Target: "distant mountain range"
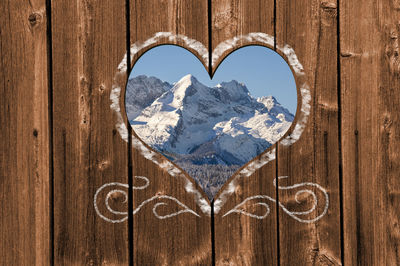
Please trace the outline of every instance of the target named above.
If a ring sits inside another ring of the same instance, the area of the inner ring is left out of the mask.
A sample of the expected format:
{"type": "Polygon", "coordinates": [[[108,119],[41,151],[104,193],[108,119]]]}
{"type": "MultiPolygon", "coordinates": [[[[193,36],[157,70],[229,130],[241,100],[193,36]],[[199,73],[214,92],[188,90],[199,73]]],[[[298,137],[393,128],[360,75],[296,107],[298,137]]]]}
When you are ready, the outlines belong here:
{"type": "Polygon", "coordinates": [[[201,185],[211,199],[219,188],[237,169],[261,153],[283,136],[295,117],[272,96],[257,98],[252,97],[245,85],[234,80],[227,82],[223,82],[214,87],[208,87],[199,82],[195,77],[189,74],[181,78],[178,82],[171,84],[154,77],[138,76],[129,80],[126,92],[126,107],[128,118],[134,130],[142,140],[184,169],[201,185]]]}

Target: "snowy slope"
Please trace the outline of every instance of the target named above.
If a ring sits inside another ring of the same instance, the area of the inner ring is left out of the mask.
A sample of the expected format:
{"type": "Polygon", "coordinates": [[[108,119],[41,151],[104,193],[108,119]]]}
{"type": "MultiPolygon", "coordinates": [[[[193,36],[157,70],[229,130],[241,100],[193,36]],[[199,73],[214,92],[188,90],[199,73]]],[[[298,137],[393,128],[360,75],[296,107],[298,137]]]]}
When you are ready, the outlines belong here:
{"type": "Polygon", "coordinates": [[[132,120],[138,116],[142,110],[152,104],[155,99],[156,99],[171,88],[172,88],[172,85],[166,82],[162,82],[162,81],[154,77],[149,77],[142,75],[129,80],[127,84],[126,95],[126,109],[129,120],[132,120]]]}
{"type": "Polygon", "coordinates": [[[133,128],[140,138],[180,166],[194,178],[204,190],[210,199],[233,173],[241,166],[258,155],[282,137],[290,126],[294,117],[287,109],[280,105],[273,96],[258,98],[253,98],[245,85],[235,81],[223,82],[212,88],[202,85],[193,75],[186,75],[173,85],[153,77],[139,76],[129,81],[126,95],[127,114],[133,128]]]}
{"type": "MultiPolygon", "coordinates": [[[[246,86],[235,81],[224,82],[213,88],[208,87],[202,84],[192,75],[187,75],[177,82],[171,89],[167,90],[139,113],[138,109],[133,116],[128,116],[135,131],[146,143],[158,150],[167,154],[175,160],[191,161],[198,165],[206,163],[215,164],[234,165],[243,164],[255,157],[279,139],[289,128],[293,119],[293,115],[276,101],[272,96],[256,99],[251,96],[246,86]]],[[[157,84],[163,84],[160,80],[157,84]]]]}

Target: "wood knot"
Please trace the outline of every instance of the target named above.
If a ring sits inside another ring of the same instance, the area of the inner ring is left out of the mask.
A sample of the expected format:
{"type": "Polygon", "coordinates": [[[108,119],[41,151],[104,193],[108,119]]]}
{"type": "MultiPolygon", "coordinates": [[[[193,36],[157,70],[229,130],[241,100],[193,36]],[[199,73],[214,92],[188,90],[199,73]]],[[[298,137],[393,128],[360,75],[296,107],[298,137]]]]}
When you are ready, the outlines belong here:
{"type": "Polygon", "coordinates": [[[33,130],[33,135],[34,137],[38,137],[38,130],[36,129],[33,130]]]}
{"type": "Polygon", "coordinates": [[[98,164],[98,168],[100,171],[104,171],[105,169],[109,167],[110,163],[109,161],[105,160],[103,161],[98,164]]]}
{"type": "Polygon", "coordinates": [[[101,84],[99,87],[100,94],[101,93],[103,93],[104,92],[106,88],[104,84],[101,84]]]}
{"type": "Polygon", "coordinates": [[[217,13],[213,19],[213,22],[214,30],[226,30],[230,32],[234,31],[234,25],[237,25],[237,21],[238,19],[234,12],[233,12],[231,8],[228,9],[217,13]]]}
{"type": "Polygon", "coordinates": [[[85,261],[84,265],[88,265],[90,266],[95,265],[99,265],[99,262],[97,262],[97,258],[93,255],[88,253],[87,252],[85,261]]]}
{"type": "Polygon", "coordinates": [[[387,130],[392,126],[393,122],[390,118],[391,117],[385,116],[383,123],[383,127],[386,131],[387,130]]]}
{"type": "Polygon", "coordinates": [[[337,8],[337,4],[334,2],[325,1],[321,3],[321,6],[323,10],[328,11],[336,11],[337,8]]]}
{"type": "Polygon", "coordinates": [[[85,76],[81,76],[80,79],[80,85],[82,88],[86,88],[88,86],[88,82],[85,76]]]}
{"type": "Polygon", "coordinates": [[[398,29],[399,25],[395,25],[391,25],[388,29],[388,41],[385,50],[385,54],[389,67],[390,73],[396,75],[396,76],[400,75],[400,68],[399,47],[399,33],[398,29]]]}
{"type": "Polygon", "coordinates": [[[327,251],[325,250],[321,250],[318,248],[313,248],[310,250],[311,260],[312,261],[314,262],[313,265],[328,265],[337,266],[342,265],[340,259],[338,259],[331,254],[327,251]]]}
{"type": "Polygon", "coordinates": [[[242,196],[243,192],[241,186],[237,186],[235,190],[235,194],[238,196],[242,196]]]}
{"type": "Polygon", "coordinates": [[[353,53],[349,52],[342,52],[340,53],[341,57],[352,57],[353,55],[353,53]]]}
{"type": "Polygon", "coordinates": [[[396,30],[394,29],[392,29],[389,34],[391,40],[397,40],[398,38],[398,34],[396,30]]]}
{"type": "Polygon", "coordinates": [[[395,10],[400,10],[400,1],[398,0],[392,0],[393,6],[395,10]]]}
{"type": "Polygon", "coordinates": [[[42,15],[40,13],[36,12],[29,14],[28,20],[30,24],[31,27],[33,27],[40,23],[42,20],[42,15]]]}
{"type": "Polygon", "coordinates": [[[109,194],[109,199],[110,199],[112,203],[117,204],[122,202],[122,203],[126,201],[126,197],[122,191],[114,191],[114,192],[109,194]]]}
{"type": "Polygon", "coordinates": [[[357,53],[349,51],[342,51],[341,53],[340,51],[340,56],[343,58],[354,58],[363,56],[363,54],[361,53],[357,53]]]}

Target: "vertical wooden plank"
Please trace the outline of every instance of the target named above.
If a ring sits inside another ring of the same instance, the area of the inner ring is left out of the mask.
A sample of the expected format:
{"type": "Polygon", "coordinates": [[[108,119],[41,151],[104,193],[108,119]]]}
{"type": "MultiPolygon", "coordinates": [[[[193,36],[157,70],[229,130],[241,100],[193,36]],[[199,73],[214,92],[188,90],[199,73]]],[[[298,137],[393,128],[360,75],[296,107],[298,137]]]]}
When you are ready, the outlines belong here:
{"type": "MultiPolygon", "coordinates": [[[[110,94],[118,66],[126,51],[126,37],[125,0],[105,1],[83,0],[81,1],[53,1],[52,10],[53,77],[54,141],[54,187],[55,265],[80,265],[84,264],[97,265],[103,264],[126,265],[129,259],[128,240],[128,222],[114,223],[108,222],[96,213],[94,206],[94,196],[100,187],[111,182],[118,182],[128,184],[127,142],[122,139],[116,128],[116,118],[110,107],[110,94]]],[[[113,215],[107,211],[105,204],[105,190],[101,190],[97,202],[100,213],[109,219],[126,218],[128,207],[123,194],[119,192],[111,193],[109,202],[112,208],[126,213],[122,215],[113,215]]],[[[129,190],[123,187],[125,194],[129,190]]]]}
{"type": "MultiPolygon", "coordinates": [[[[291,145],[280,144],[278,148],[278,176],[288,176],[277,183],[282,187],[309,182],[322,186],[328,194],[330,200],[327,201],[322,190],[315,186],[304,184],[300,188],[312,190],[317,197],[318,203],[314,211],[307,215],[297,216],[307,221],[302,222],[294,219],[281,209],[279,214],[280,244],[280,262],[284,265],[323,265],[341,265],[340,226],[339,152],[337,62],[337,5],[335,0],[309,0],[303,1],[277,0],[276,37],[278,46],[290,45],[294,50],[299,61],[304,67],[305,78],[311,94],[310,112],[305,129],[298,141],[291,145]],[[325,205],[329,203],[327,214],[323,216],[325,205]],[[319,217],[323,215],[319,220],[312,222],[306,222],[319,217]]],[[[305,211],[311,209],[314,203],[311,193],[304,192],[296,195],[299,189],[278,189],[279,201],[283,203],[289,211],[305,211]]]]}
{"type": "MultiPolygon", "coordinates": [[[[199,205],[199,198],[194,194],[188,192],[190,186],[186,178],[180,174],[174,173],[174,167],[167,167],[168,163],[164,157],[146,154],[147,160],[142,151],[150,148],[141,148],[136,144],[140,141],[133,131],[133,143],[132,156],[133,176],[143,176],[149,179],[149,184],[147,188],[133,191],[133,210],[139,209],[133,216],[133,237],[134,265],[212,265],[211,246],[211,228],[210,207],[205,193],[199,192],[203,199],[203,207],[208,208],[208,213],[203,212],[199,205]],[[200,216],[188,212],[176,214],[185,209],[175,201],[175,199],[200,216]],[[172,215],[163,219],[155,215],[172,215]],[[163,196],[173,197],[168,199],[163,196]]],[[[132,49],[132,66],[139,56],[152,47],[166,43],[175,44],[185,47],[201,60],[207,72],[208,62],[203,59],[208,57],[208,25],[207,0],[192,1],[186,0],[161,1],[156,0],[131,0],[130,22],[131,42],[137,48],[147,40],[154,37],[153,42],[146,45],[141,49],[132,49]],[[195,47],[204,47],[203,52],[196,51],[195,47]],[[185,38],[191,39],[190,44],[185,42],[185,38]],[[194,41],[200,42],[193,46],[194,41]]],[[[198,186],[192,185],[198,190],[198,186]]]]}
{"type": "MultiPolygon", "coordinates": [[[[260,195],[268,196],[272,198],[276,198],[276,192],[273,183],[275,176],[275,161],[272,161],[267,164],[248,177],[242,177],[235,185],[235,190],[215,216],[215,247],[216,265],[277,265],[277,236],[276,213],[275,203],[266,199],[249,199],[249,197],[260,195]],[[259,219],[238,213],[226,214],[247,199],[246,203],[240,206],[240,209],[255,215],[263,216],[267,210],[262,206],[257,204],[263,203],[267,204],[270,211],[268,215],[263,219],[259,219]]],[[[224,186],[222,190],[226,189],[230,182],[228,180],[228,185],[224,186]]]]}
{"type": "MultiPolygon", "coordinates": [[[[276,193],[273,181],[276,175],[275,161],[274,159],[247,177],[237,174],[225,184],[215,198],[215,259],[216,265],[277,265],[277,232],[275,203],[267,199],[249,198],[258,195],[268,196],[275,199],[276,193]],[[270,212],[263,220],[237,213],[226,214],[247,199],[247,201],[240,208],[254,215],[263,215],[266,210],[260,203],[269,205],[270,212]],[[230,186],[234,187],[232,193],[228,193],[230,186]],[[222,207],[220,201],[224,202],[222,207]]],[[[268,34],[270,38],[269,48],[274,48],[274,0],[262,1],[255,0],[247,1],[219,1],[211,0],[212,36],[213,60],[212,69],[213,73],[227,54],[242,46],[252,44],[267,45],[256,38],[249,38],[248,34],[253,32],[268,34]],[[238,38],[237,42],[232,45],[228,45],[225,49],[217,45],[233,38],[238,38]],[[248,36],[243,39],[239,36],[248,36]]],[[[264,160],[264,156],[260,156],[253,162],[257,164],[264,160]]],[[[275,144],[270,150],[275,156],[275,144]]]]}
{"type": "Polygon", "coordinates": [[[400,244],[399,231],[400,184],[399,180],[400,160],[398,149],[400,142],[400,119],[399,46],[399,1],[387,0],[383,1],[364,2],[340,1],[340,28],[342,105],[343,188],[344,224],[344,261],[346,265],[400,265],[400,254],[398,248],[400,244]]]}
{"type": "Polygon", "coordinates": [[[3,13],[0,17],[0,126],[0,198],[1,202],[0,227],[0,258],[2,265],[50,265],[50,235],[49,156],[48,80],[48,50],[46,30],[46,6],[44,0],[24,1],[0,1],[0,9],[3,13]]]}

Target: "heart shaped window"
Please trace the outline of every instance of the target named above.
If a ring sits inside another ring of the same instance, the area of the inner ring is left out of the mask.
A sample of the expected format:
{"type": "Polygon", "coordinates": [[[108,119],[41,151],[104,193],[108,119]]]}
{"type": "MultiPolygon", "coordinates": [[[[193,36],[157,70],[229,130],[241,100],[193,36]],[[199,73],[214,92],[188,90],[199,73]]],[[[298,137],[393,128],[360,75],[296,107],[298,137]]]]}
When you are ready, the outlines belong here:
{"type": "Polygon", "coordinates": [[[283,137],[292,125],[297,107],[297,91],[294,76],[288,64],[278,53],[266,47],[254,45],[243,47],[233,52],[224,59],[211,79],[201,62],[189,51],[181,47],[173,45],[162,45],[150,49],[137,60],[130,74],[125,95],[125,107],[130,125],[137,136],[154,150],[159,152],[195,179],[211,200],[226,181],[240,168],[268,149],[283,137]]]}

